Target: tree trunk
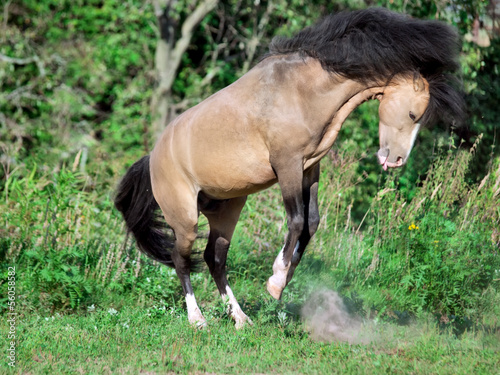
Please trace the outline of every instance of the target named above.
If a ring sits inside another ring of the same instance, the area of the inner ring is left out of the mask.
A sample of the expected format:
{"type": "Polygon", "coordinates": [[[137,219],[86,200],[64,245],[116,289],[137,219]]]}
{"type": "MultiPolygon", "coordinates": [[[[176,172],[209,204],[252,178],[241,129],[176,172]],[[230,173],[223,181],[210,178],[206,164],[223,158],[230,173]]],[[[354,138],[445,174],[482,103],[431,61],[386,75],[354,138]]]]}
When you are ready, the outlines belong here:
{"type": "Polygon", "coordinates": [[[186,19],[180,28],[180,35],[177,41],[174,33],[176,28],[175,21],[169,14],[171,7],[176,0],[154,0],[155,13],[157,17],[160,30],[160,37],[157,44],[155,59],[155,64],[158,85],[153,95],[151,104],[152,118],[152,135],[156,137],[164,128],[169,123],[170,91],[183,55],[189,46],[194,30],[207,14],[217,6],[219,0],[200,0],[195,9],[186,19]]]}

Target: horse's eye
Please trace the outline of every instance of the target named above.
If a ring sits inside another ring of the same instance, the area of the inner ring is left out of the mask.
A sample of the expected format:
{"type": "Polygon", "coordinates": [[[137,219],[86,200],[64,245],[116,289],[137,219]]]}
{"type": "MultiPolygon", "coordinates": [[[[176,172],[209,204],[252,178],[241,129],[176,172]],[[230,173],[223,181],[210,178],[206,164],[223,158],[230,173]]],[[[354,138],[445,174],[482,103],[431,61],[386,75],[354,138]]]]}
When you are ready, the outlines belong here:
{"type": "Polygon", "coordinates": [[[416,117],[414,113],[410,111],[409,114],[409,116],[412,121],[415,121],[416,119],[416,117]]]}

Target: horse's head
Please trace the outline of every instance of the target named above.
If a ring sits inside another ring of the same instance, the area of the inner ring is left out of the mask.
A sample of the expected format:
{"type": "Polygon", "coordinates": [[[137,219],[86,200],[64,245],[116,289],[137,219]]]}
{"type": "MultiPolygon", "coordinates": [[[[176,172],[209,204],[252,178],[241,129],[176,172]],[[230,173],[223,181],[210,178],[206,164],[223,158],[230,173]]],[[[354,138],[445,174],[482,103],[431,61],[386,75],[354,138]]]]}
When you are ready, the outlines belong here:
{"type": "Polygon", "coordinates": [[[420,125],[418,122],[423,115],[428,105],[430,97],[429,92],[429,84],[424,78],[417,74],[413,77],[399,77],[394,79],[384,90],[383,94],[376,95],[380,102],[379,111],[379,128],[380,148],[377,153],[379,161],[385,171],[389,167],[395,168],[405,164],[415,141],[420,125]]]}

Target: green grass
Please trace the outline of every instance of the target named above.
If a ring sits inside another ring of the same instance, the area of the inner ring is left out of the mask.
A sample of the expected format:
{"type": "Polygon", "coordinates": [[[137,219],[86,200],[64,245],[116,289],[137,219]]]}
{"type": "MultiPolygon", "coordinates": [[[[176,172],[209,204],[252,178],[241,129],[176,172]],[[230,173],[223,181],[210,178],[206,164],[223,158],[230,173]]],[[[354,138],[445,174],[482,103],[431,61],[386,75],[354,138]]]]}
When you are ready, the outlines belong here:
{"type": "MultiPolygon", "coordinates": [[[[92,312],[67,315],[56,314],[45,318],[36,314],[21,316],[18,330],[17,365],[14,371],[8,369],[4,360],[0,365],[1,372],[42,374],[65,373],[111,374],[164,373],[243,373],[380,374],[384,373],[457,374],[500,374],[500,337],[482,332],[467,332],[459,338],[448,332],[439,332],[435,326],[420,322],[402,327],[386,323],[366,327],[369,343],[358,344],[314,342],[309,336],[302,323],[292,320],[284,325],[274,321],[269,322],[253,316],[255,325],[239,331],[235,330],[232,322],[223,316],[209,316],[209,329],[198,330],[188,326],[184,309],[160,309],[128,306],[116,311],[99,308],[92,312]]],[[[2,337],[6,326],[2,320],[2,337]]]]}
{"type": "MultiPolygon", "coordinates": [[[[467,185],[463,176],[472,154],[461,151],[438,159],[411,202],[397,191],[397,174],[391,175],[371,204],[362,222],[351,219],[351,208],[360,179],[356,175],[356,162],[346,151],[338,165],[325,158],[320,191],[321,224],[281,302],[274,301],[265,291],[265,282],[272,273],[272,265],[286,234],[285,214],[277,186],[250,197],[237,226],[228,258],[228,280],[238,300],[255,325],[237,332],[226,313],[215,286],[207,271],[192,275],[193,286],[202,311],[209,322],[209,329],[201,332],[188,325],[181,289],[174,270],[157,264],[138,253],[132,241],[125,236],[122,222],[105,189],[88,189],[90,177],[66,168],[51,174],[39,174],[34,168],[12,174],[2,195],[2,221],[7,235],[0,238],[1,281],[0,309],[8,313],[8,266],[16,266],[17,360],[15,369],[9,369],[6,360],[0,362],[0,372],[25,373],[243,373],[343,373],[500,374],[500,295],[498,291],[500,267],[498,245],[500,161],[492,162],[490,174],[479,184],[467,185]],[[343,329],[350,343],[339,341],[339,334],[318,335],[315,327],[330,324],[337,306],[319,303],[313,307],[315,322],[299,313],[304,306],[312,306],[308,296],[324,289],[341,293],[349,313],[364,325],[345,323],[343,329]],[[409,326],[397,326],[398,316],[406,316],[409,326]],[[454,177],[457,184],[443,184],[454,177]],[[320,335],[326,342],[315,340],[320,335]]],[[[2,319],[0,335],[8,336],[8,324],[2,319]]],[[[201,250],[205,240],[201,238],[196,246],[201,250]]],[[[202,235],[208,229],[201,225],[202,235]]]]}
{"type": "MultiPolygon", "coordinates": [[[[500,159],[495,142],[498,113],[498,67],[498,40],[489,49],[463,42],[462,65],[470,115],[470,134],[484,133],[483,141],[466,151],[465,144],[439,129],[423,128],[406,167],[384,174],[373,156],[377,148],[378,102],[364,103],[346,121],[335,146],[323,161],[319,196],[321,223],[290,285],[285,290],[282,302],[276,302],[266,293],[265,284],[286,234],[286,218],[278,187],[250,196],[239,221],[228,258],[228,278],[235,295],[255,325],[236,332],[207,271],[192,276],[196,297],[210,325],[207,331],[197,331],[187,324],[185,305],[175,272],[146,258],[137,251],[132,239],[126,237],[123,221],[112,202],[114,188],[125,171],[157,137],[149,128],[151,95],[154,85],[155,18],[152,2],[134,1],[61,2],[24,0],[22,7],[11,4],[0,12],[2,54],[19,59],[37,56],[41,65],[0,63],[0,148],[0,314],[9,313],[9,267],[16,266],[17,367],[10,370],[5,354],[9,345],[7,320],[0,320],[1,349],[0,373],[38,374],[69,373],[343,373],[499,374],[500,280],[500,159]],[[343,332],[352,343],[338,342],[330,332],[338,306],[328,306],[335,290],[342,296],[346,307],[357,320],[344,319],[343,332]],[[312,313],[303,321],[299,311],[306,306],[312,313]],[[411,322],[407,327],[395,324],[402,319],[411,322]],[[326,336],[327,343],[315,340],[326,336]]],[[[255,16],[265,10],[251,1],[238,12],[230,6],[221,7],[193,36],[192,44],[205,47],[189,50],[173,89],[172,104],[197,103],[242,75],[242,53],[238,33],[227,34],[225,29],[238,19],[237,30],[253,31],[255,16]],[[227,45],[216,61],[209,56],[221,46],[214,34],[230,36],[227,45]],[[204,80],[217,70],[212,83],[204,80]]],[[[324,11],[352,6],[348,2],[302,6],[302,2],[275,4],[261,42],[261,53],[272,36],[301,29],[324,11]]],[[[469,31],[474,19],[485,10],[467,15],[459,6],[462,17],[454,18],[461,32],[469,31]]],[[[415,8],[404,6],[413,16],[435,18],[435,6],[415,8]]],[[[181,20],[187,13],[187,2],[179,2],[181,20]]],[[[205,246],[203,238],[195,245],[199,251],[205,246]]],[[[403,5],[394,2],[390,7],[401,10],[403,5]]],[[[206,234],[206,223],[199,232],[206,234]]]]}

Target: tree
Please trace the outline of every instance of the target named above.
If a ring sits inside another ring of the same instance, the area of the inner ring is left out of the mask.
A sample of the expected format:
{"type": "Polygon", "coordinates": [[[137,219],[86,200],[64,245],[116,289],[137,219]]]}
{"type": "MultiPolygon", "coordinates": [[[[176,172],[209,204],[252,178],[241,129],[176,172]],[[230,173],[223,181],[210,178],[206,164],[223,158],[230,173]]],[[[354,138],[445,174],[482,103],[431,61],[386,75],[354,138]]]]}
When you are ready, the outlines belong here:
{"type": "Polygon", "coordinates": [[[177,70],[181,63],[182,57],[188,48],[192,38],[194,30],[207,14],[217,6],[219,0],[202,0],[197,2],[193,10],[186,18],[180,27],[177,27],[177,21],[176,17],[172,15],[177,2],[176,0],[154,0],[155,13],[157,17],[158,21],[160,36],[158,40],[155,56],[155,65],[158,85],[153,95],[151,105],[153,120],[152,131],[153,135],[157,134],[166,126],[169,121],[170,91],[175,78],[177,70]],[[176,38],[176,31],[180,29],[180,36],[176,38]]]}

